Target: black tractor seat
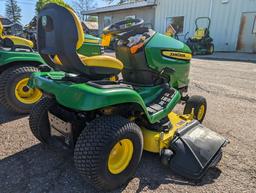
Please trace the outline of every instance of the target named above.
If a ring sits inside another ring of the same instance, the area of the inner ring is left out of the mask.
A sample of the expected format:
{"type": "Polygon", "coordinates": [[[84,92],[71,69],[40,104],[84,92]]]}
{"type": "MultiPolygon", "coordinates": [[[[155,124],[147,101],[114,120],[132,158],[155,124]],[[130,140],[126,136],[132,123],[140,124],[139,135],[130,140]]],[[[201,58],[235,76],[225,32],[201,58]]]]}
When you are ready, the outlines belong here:
{"type": "Polygon", "coordinates": [[[77,50],[83,45],[84,39],[84,33],[81,22],[78,17],[73,10],[67,7],[59,6],[55,4],[47,4],[40,13],[38,17],[38,49],[41,56],[47,64],[48,64],[54,69],[63,71],[69,73],[79,74],[81,77],[85,77],[92,80],[98,80],[111,77],[111,76],[119,74],[123,68],[123,63],[117,59],[109,56],[95,56],[89,57],[78,55],[77,50]],[[65,21],[65,25],[63,27],[63,21],[65,21]]]}

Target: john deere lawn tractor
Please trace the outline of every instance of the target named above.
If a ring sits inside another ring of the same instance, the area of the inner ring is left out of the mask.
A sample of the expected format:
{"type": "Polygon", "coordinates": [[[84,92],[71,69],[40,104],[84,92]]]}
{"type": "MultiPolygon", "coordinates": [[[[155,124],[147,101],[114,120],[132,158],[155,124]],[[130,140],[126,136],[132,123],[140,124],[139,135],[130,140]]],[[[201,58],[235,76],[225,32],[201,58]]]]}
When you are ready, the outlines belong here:
{"type": "Polygon", "coordinates": [[[73,152],[75,165],[81,175],[96,188],[107,191],[112,190],[128,182],[135,173],[141,158],[143,150],[158,154],[164,164],[178,174],[193,179],[200,179],[207,172],[208,168],[215,167],[221,159],[222,148],[226,143],[226,139],[201,124],[205,116],[207,107],[206,98],[199,96],[185,97],[189,81],[191,50],[183,43],[142,26],[143,20],[133,19],[130,26],[131,20],[118,22],[105,28],[103,41],[106,46],[114,35],[119,40],[116,49],[117,58],[106,56],[99,56],[87,57],[79,55],[76,51],[82,46],[83,38],[83,31],[76,15],[71,9],[62,7],[55,4],[49,4],[39,13],[38,32],[38,47],[40,55],[54,70],[50,72],[37,72],[32,75],[28,86],[33,89],[37,89],[46,94],[32,109],[29,120],[31,130],[35,137],[46,145],[50,145],[73,152]],[[177,114],[173,112],[174,107],[181,102],[186,103],[183,114],[177,114]],[[122,80],[110,81],[110,77],[117,75],[122,72],[122,80]],[[55,63],[54,57],[59,57],[60,63],[55,63]],[[63,19],[67,27],[63,30],[62,23],[63,19]]]}
{"type": "Polygon", "coordinates": [[[188,39],[187,41],[187,45],[191,48],[193,54],[198,54],[203,55],[210,54],[210,55],[214,53],[214,47],[213,40],[210,36],[210,29],[211,21],[209,17],[200,17],[195,20],[196,29],[195,33],[193,37],[188,39]],[[199,22],[202,22],[205,21],[207,22],[207,26],[205,27],[201,27],[199,26],[199,22]]]}
{"type": "MultiPolygon", "coordinates": [[[[3,35],[3,27],[0,22],[0,86],[0,104],[10,110],[19,113],[29,113],[31,108],[42,96],[42,92],[37,89],[30,89],[26,86],[28,82],[29,77],[31,73],[39,71],[39,68],[44,69],[46,68],[50,70],[45,64],[45,62],[38,53],[34,51],[33,47],[33,43],[29,40],[24,39],[19,37],[8,35],[3,35]]],[[[101,45],[101,39],[90,35],[85,35],[84,41],[82,46],[78,51],[80,54],[88,56],[101,55],[104,51],[101,45]]]]}
{"type": "Polygon", "coordinates": [[[16,45],[25,46],[23,47],[33,48],[34,45],[32,41],[19,37],[11,35],[5,35],[4,32],[4,27],[1,22],[0,20],[0,46],[7,47],[12,47],[16,45]]]}

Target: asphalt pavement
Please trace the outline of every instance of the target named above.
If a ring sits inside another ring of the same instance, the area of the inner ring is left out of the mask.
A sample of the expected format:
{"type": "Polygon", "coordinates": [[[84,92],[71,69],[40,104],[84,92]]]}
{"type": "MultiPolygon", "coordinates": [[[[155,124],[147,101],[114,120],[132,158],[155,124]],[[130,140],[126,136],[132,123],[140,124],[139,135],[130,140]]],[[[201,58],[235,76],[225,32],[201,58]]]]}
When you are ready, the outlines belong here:
{"type": "MultiPolygon", "coordinates": [[[[217,168],[211,169],[200,182],[190,181],[171,173],[170,169],[160,164],[158,155],[156,155],[144,152],[139,168],[134,178],[124,187],[114,192],[168,192],[217,193],[227,192],[234,193],[255,193],[256,187],[256,72],[256,64],[247,62],[216,61],[193,59],[190,73],[191,80],[189,94],[192,95],[198,94],[206,97],[208,102],[208,109],[204,125],[221,134],[230,140],[230,144],[224,149],[223,158],[217,168]]],[[[70,155],[46,148],[37,141],[32,135],[29,129],[28,122],[28,117],[24,117],[13,114],[0,107],[0,192],[5,193],[73,193],[97,192],[92,186],[84,181],[79,175],[74,167],[72,159],[70,155]]],[[[182,108],[180,105],[175,111],[181,112],[182,108]]]]}

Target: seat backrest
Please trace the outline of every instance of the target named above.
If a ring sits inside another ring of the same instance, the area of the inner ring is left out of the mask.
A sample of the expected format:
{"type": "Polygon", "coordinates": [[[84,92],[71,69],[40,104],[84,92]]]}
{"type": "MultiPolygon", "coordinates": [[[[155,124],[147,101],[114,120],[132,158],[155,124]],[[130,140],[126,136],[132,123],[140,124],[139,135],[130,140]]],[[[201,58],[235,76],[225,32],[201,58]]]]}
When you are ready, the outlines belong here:
{"type": "Polygon", "coordinates": [[[76,51],[78,49],[82,46],[84,39],[84,34],[82,26],[77,16],[71,8],[65,7],[55,4],[50,3],[45,6],[40,12],[38,18],[38,50],[43,59],[53,68],[62,70],[67,72],[86,75],[89,75],[89,69],[83,64],[78,55],[76,51]],[[61,63],[54,63],[54,58],[56,55],[60,59],[61,63]]]}
{"type": "Polygon", "coordinates": [[[1,20],[0,23],[0,38],[2,38],[3,34],[4,27],[3,26],[1,20]]]}
{"type": "Polygon", "coordinates": [[[196,30],[195,34],[193,38],[198,40],[202,39],[205,35],[206,29],[204,28],[200,28],[196,29],[196,30]]]}

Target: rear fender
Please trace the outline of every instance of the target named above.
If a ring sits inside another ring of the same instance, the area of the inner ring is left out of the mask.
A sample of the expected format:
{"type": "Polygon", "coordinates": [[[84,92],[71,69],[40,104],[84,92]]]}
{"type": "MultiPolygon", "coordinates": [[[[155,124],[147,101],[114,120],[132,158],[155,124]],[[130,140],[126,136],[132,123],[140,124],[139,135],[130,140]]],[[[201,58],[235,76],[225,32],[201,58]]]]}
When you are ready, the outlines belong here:
{"type": "Polygon", "coordinates": [[[42,59],[38,53],[34,52],[24,52],[6,51],[0,50],[0,67],[7,64],[17,62],[34,62],[41,63],[41,64],[45,63],[43,59],[42,59]]]}
{"type": "Polygon", "coordinates": [[[83,83],[79,83],[79,84],[61,80],[65,75],[65,73],[57,72],[45,73],[47,72],[38,72],[33,74],[30,80],[29,86],[33,88],[38,88],[51,95],[55,96],[58,103],[66,107],[79,111],[91,111],[96,110],[115,105],[125,104],[130,103],[134,103],[140,105],[147,117],[150,123],[155,123],[168,115],[168,114],[175,106],[179,102],[180,98],[180,94],[179,91],[173,99],[175,101],[166,106],[166,108],[159,112],[153,115],[149,114],[145,103],[141,96],[135,90],[128,88],[115,88],[107,89],[97,88],[87,84],[83,83]]]}
{"type": "Polygon", "coordinates": [[[57,101],[62,105],[76,110],[85,111],[90,111],[103,108],[109,106],[125,103],[137,103],[145,107],[142,109],[146,110],[143,100],[138,93],[131,89],[123,88],[103,89],[94,87],[84,83],[75,84],[70,82],[60,80],[65,76],[65,73],[55,72],[47,73],[43,72],[33,73],[33,74],[30,80],[29,86],[33,88],[36,87],[46,92],[47,93],[55,96],[57,101]]]}
{"type": "Polygon", "coordinates": [[[18,52],[6,51],[0,50],[0,73],[7,69],[16,65],[27,65],[38,66],[45,63],[38,53],[34,52],[18,52]]]}

